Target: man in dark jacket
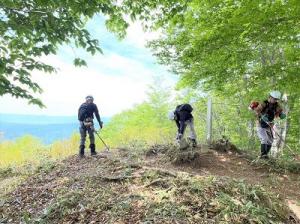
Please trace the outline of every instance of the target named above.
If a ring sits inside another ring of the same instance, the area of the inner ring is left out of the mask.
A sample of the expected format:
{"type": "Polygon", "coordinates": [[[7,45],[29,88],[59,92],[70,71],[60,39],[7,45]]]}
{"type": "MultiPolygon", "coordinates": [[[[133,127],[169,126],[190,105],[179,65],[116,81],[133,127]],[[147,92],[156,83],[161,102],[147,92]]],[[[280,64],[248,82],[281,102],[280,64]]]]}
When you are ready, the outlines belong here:
{"type": "Polygon", "coordinates": [[[190,135],[189,137],[192,142],[193,147],[196,147],[197,145],[196,138],[196,134],[194,128],[194,120],[192,114],[193,109],[191,105],[189,104],[182,104],[177,106],[175,111],[174,114],[175,115],[174,119],[176,123],[178,130],[177,137],[176,139],[180,141],[183,137],[186,127],[189,126],[190,130],[190,135]]]}
{"type": "Polygon", "coordinates": [[[81,105],[78,111],[78,119],[80,123],[80,125],[79,129],[81,138],[80,139],[79,155],[82,157],[84,156],[85,143],[86,137],[86,132],[88,132],[90,140],[90,145],[91,155],[96,155],[95,146],[94,128],[94,122],[93,124],[94,115],[94,113],[101,129],[103,126],[103,122],[101,121],[97,106],[93,103],[94,99],[94,98],[90,95],[86,97],[86,102],[81,105]]]}

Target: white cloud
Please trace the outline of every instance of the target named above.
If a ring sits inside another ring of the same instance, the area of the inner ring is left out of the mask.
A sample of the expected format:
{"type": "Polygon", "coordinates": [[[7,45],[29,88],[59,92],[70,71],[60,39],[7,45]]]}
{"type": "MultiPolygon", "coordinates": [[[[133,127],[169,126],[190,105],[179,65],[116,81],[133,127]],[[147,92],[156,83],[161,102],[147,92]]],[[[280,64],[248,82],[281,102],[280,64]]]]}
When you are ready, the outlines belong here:
{"type": "Polygon", "coordinates": [[[85,96],[89,94],[93,95],[100,110],[100,115],[105,116],[110,116],[130,107],[145,100],[148,87],[152,82],[154,76],[164,76],[168,85],[174,85],[175,79],[162,67],[154,64],[154,59],[149,52],[144,46],[147,40],[157,36],[157,33],[144,33],[139,23],[135,23],[129,28],[127,38],[122,42],[118,42],[114,39],[105,38],[102,41],[100,36],[111,36],[107,33],[104,33],[103,27],[99,27],[100,33],[95,30],[96,26],[92,28],[96,35],[100,40],[113,47],[104,51],[104,55],[98,54],[94,56],[90,56],[80,50],[76,53],[83,56],[88,63],[88,67],[77,68],[71,63],[70,59],[76,57],[69,47],[63,47],[59,55],[48,56],[43,60],[59,69],[56,74],[44,74],[41,72],[34,72],[32,78],[41,86],[44,91],[40,97],[47,108],[45,109],[40,109],[36,106],[28,105],[26,100],[13,98],[7,95],[0,98],[1,112],[6,113],[33,114],[58,115],[75,115],[80,105],[84,100],[85,96]]]}
{"type": "Polygon", "coordinates": [[[95,67],[95,62],[99,61],[99,68],[81,67],[82,68],[75,67],[71,64],[67,64],[63,62],[56,56],[47,57],[47,62],[59,68],[57,74],[44,74],[36,71],[33,75],[33,79],[40,84],[44,91],[41,97],[42,100],[47,107],[46,109],[40,109],[36,106],[28,105],[25,100],[16,100],[8,96],[0,98],[0,104],[3,106],[0,112],[9,113],[14,113],[58,115],[76,115],[79,105],[84,101],[84,97],[89,94],[93,95],[98,106],[102,116],[111,116],[125,109],[128,109],[137,103],[139,103],[146,99],[146,93],[147,87],[152,81],[155,75],[154,71],[150,70],[144,66],[141,62],[126,58],[116,54],[110,54],[106,56],[99,56],[94,58],[93,67],[95,67]],[[109,74],[112,70],[118,74],[109,74]]]}
{"type": "Polygon", "coordinates": [[[144,31],[142,27],[142,24],[138,21],[135,22],[130,24],[129,29],[128,27],[127,34],[125,40],[137,47],[141,48],[145,48],[147,41],[150,41],[158,38],[160,34],[159,32],[154,32],[144,31]]]}

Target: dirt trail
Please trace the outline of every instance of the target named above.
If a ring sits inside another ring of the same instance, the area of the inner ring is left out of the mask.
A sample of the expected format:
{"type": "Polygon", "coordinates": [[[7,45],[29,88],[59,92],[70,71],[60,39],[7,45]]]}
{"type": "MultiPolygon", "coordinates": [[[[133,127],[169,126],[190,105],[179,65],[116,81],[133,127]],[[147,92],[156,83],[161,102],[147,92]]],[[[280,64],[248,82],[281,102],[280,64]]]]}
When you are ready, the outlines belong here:
{"type": "Polygon", "coordinates": [[[253,184],[259,184],[264,186],[266,190],[274,192],[281,197],[286,200],[287,204],[290,208],[297,216],[300,219],[300,175],[289,173],[281,173],[275,172],[266,166],[259,166],[252,164],[253,163],[242,156],[231,152],[219,152],[211,150],[206,147],[195,149],[200,154],[196,161],[175,165],[169,161],[166,161],[163,154],[158,154],[154,156],[146,157],[145,165],[153,167],[159,167],[172,171],[180,171],[187,172],[194,175],[206,176],[210,175],[223,176],[244,180],[248,183],[253,184]]]}
{"type": "Polygon", "coordinates": [[[182,171],[197,175],[210,175],[225,176],[238,179],[242,179],[252,184],[259,184],[263,185],[287,199],[300,200],[300,175],[290,173],[286,174],[282,174],[270,171],[267,167],[261,167],[252,165],[251,162],[239,155],[232,153],[221,153],[204,148],[199,151],[200,155],[196,162],[177,165],[173,165],[171,162],[161,161],[164,155],[158,154],[157,156],[147,157],[145,164],[149,166],[159,167],[171,170],[182,171]]]}

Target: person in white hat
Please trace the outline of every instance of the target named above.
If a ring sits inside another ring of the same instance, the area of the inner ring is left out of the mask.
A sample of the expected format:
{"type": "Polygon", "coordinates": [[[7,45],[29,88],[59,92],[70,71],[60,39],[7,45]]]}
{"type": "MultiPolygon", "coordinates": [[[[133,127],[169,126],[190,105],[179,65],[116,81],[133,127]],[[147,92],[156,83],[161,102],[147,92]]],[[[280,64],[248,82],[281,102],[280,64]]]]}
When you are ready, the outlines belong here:
{"type": "Polygon", "coordinates": [[[281,98],[281,93],[278,91],[273,91],[269,93],[269,98],[261,103],[259,103],[257,107],[254,108],[255,113],[256,112],[258,119],[257,133],[261,143],[261,158],[266,159],[268,158],[268,153],[270,152],[274,138],[273,128],[273,124],[274,118],[278,117],[282,119],[286,118],[286,114],[283,111],[279,103],[279,101],[281,98]]]}

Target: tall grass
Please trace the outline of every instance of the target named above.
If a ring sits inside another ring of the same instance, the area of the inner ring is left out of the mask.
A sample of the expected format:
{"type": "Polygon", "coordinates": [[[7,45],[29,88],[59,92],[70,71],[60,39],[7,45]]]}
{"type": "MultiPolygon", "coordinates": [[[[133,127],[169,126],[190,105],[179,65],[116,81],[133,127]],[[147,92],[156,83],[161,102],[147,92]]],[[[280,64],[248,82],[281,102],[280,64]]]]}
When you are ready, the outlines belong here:
{"type": "Polygon", "coordinates": [[[57,141],[50,145],[46,145],[41,142],[38,138],[28,135],[23,136],[13,141],[4,141],[0,143],[0,168],[12,167],[21,166],[26,164],[32,167],[35,167],[46,161],[50,159],[56,160],[57,159],[63,159],[77,152],[79,135],[74,134],[70,139],[61,141],[57,141]]]}
{"type": "Polygon", "coordinates": [[[25,162],[32,162],[36,161],[38,156],[39,156],[39,152],[44,151],[45,147],[40,140],[36,138],[29,135],[25,135],[25,136],[19,138],[14,141],[5,141],[0,144],[0,167],[4,167],[12,165],[20,165],[24,163],[25,162]]]}
{"type": "Polygon", "coordinates": [[[66,140],[61,140],[57,141],[50,145],[46,151],[47,156],[54,159],[63,159],[71,155],[73,155],[77,153],[78,151],[79,138],[79,134],[75,133],[68,139],[66,140]]]}

